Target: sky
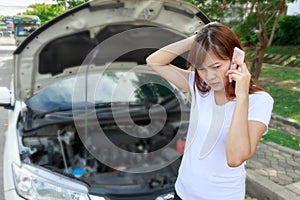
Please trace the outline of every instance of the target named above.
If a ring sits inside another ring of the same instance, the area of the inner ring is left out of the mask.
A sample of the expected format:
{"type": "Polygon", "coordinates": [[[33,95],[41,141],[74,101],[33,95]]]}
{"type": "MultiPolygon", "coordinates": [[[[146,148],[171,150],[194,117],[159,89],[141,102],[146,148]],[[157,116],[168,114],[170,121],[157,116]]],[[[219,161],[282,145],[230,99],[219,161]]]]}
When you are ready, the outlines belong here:
{"type": "Polygon", "coordinates": [[[10,15],[10,16],[14,15],[18,13],[21,13],[27,10],[29,5],[37,3],[43,3],[50,4],[56,2],[53,0],[0,0],[0,15],[10,15]]]}
{"type": "MultiPolygon", "coordinates": [[[[39,3],[53,3],[56,1],[52,0],[0,0],[0,15],[14,15],[18,13],[21,13],[27,10],[27,7],[32,4],[39,3]]],[[[300,0],[296,0],[293,4],[289,4],[287,14],[289,15],[293,15],[300,14],[300,0]]]]}

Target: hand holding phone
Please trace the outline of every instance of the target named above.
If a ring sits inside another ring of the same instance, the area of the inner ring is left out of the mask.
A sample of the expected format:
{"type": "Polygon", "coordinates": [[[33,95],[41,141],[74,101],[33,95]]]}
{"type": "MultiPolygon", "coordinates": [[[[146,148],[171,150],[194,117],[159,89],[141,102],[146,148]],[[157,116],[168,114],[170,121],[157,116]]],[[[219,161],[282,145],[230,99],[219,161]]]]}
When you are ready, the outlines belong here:
{"type": "Polygon", "coordinates": [[[237,47],[235,47],[234,50],[232,58],[232,62],[233,66],[237,69],[238,65],[240,65],[244,62],[245,56],[245,52],[237,47]]]}

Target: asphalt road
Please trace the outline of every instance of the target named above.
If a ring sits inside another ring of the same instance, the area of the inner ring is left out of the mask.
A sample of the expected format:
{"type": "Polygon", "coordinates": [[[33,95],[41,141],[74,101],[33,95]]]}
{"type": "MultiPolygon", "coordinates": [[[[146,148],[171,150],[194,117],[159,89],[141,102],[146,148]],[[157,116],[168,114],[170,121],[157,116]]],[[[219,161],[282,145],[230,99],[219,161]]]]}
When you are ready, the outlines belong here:
{"type": "MultiPolygon", "coordinates": [[[[11,75],[13,70],[12,66],[13,66],[12,58],[12,54],[15,48],[16,48],[15,43],[13,37],[0,37],[0,87],[7,87],[9,88],[11,80],[11,75]]],[[[0,200],[4,200],[3,183],[3,149],[5,141],[5,132],[7,128],[7,110],[4,109],[0,107],[0,172],[1,170],[0,177],[0,200]]]]}

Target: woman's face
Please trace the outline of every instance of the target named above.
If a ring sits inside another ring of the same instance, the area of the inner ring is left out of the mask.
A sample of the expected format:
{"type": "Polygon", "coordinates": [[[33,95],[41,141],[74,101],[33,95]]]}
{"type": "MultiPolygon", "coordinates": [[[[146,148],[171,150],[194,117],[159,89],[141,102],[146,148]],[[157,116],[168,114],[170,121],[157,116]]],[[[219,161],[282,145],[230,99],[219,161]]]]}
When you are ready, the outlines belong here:
{"type": "Polygon", "coordinates": [[[230,65],[230,60],[223,60],[217,57],[213,54],[212,53],[208,53],[203,63],[203,65],[197,68],[197,71],[200,77],[215,91],[220,91],[225,90],[225,86],[229,83],[228,78],[225,74],[229,69],[230,65]]]}

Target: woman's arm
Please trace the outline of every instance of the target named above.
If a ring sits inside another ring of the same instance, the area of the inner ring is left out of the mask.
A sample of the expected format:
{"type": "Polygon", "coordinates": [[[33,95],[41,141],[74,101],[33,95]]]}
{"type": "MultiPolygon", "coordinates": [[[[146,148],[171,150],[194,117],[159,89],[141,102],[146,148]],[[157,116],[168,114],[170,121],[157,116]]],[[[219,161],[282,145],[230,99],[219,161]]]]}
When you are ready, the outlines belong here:
{"type": "Polygon", "coordinates": [[[231,124],[226,142],[226,150],[227,162],[230,167],[236,167],[240,165],[245,161],[251,158],[255,152],[258,144],[263,134],[266,130],[266,125],[261,122],[252,120],[248,120],[248,99],[240,99],[237,100],[231,124]]]}
{"type": "MultiPolygon", "coordinates": [[[[241,71],[235,70],[229,70],[227,74],[234,80],[236,81],[236,87],[235,91],[236,95],[236,102],[231,123],[228,134],[226,142],[226,151],[227,161],[228,165],[232,167],[236,167],[240,165],[245,161],[252,157],[255,152],[257,146],[263,134],[266,130],[266,125],[261,122],[252,120],[248,120],[249,96],[249,85],[251,77],[246,65],[242,63],[241,67],[241,71]]],[[[261,112],[259,109],[257,112],[261,112]]]]}
{"type": "Polygon", "coordinates": [[[180,68],[170,64],[176,57],[182,54],[190,49],[193,42],[194,42],[194,37],[196,36],[192,36],[187,38],[171,44],[164,47],[156,51],[149,56],[147,57],[146,61],[149,66],[162,77],[176,85],[176,86],[189,92],[189,87],[188,83],[189,75],[189,70],[180,69],[180,68]]]}

